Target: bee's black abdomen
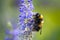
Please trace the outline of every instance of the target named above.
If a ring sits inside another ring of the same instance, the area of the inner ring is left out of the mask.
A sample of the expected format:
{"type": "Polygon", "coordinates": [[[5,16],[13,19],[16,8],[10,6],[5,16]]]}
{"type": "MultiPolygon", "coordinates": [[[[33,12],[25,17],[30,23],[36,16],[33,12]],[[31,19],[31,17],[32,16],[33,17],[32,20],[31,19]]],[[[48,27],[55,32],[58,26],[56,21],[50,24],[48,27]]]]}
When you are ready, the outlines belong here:
{"type": "Polygon", "coordinates": [[[32,28],[36,31],[39,31],[40,29],[40,27],[36,24],[34,24],[34,28],[32,28]]]}
{"type": "Polygon", "coordinates": [[[35,30],[38,31],[40,30],[40,27],[36,26],[35,30]]]}

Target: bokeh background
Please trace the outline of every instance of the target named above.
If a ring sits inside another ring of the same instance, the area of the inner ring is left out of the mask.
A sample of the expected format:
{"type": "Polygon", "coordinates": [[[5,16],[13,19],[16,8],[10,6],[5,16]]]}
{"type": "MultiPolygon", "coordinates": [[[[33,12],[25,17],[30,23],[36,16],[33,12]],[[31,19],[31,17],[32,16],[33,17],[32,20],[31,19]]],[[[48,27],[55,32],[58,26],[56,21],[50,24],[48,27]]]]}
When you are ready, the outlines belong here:
{"type": "MultiPolygon", "coordinates": [[[[34,8],[35,6],[34,12],[38,12],[44,16],[44,22],[42,30],[42,33],[41,36],[39,32],[36,33],[34,38],[32,39],[35,40],[60,40],[60,0],[33,0],[34,8]]],[[[12,26],[16,26],[16,25],[18,22],[17,23],[18,19],[17,21],[19,13],[18,7],[20,7],[16,4],[16,0],[0,0],[0,40],[4,40],[5,35],[6,37],[5,31],[7,28],[11,30],[12,28],[12,26]]]]}

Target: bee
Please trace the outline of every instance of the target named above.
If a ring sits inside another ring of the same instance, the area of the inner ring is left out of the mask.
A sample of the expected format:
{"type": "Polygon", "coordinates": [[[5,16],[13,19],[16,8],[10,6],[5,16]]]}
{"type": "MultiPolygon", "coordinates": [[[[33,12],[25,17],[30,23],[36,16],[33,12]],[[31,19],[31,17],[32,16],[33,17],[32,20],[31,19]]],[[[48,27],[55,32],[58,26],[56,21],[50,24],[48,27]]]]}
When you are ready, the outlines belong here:
{"type": "MultiPolygon", "coordinates": [[[[43,16],[41,14],[37,13],[34,15],[33,16],[34,21],[33,25],[33,29],[31,30],[36,31],[37,31],[37,32],[42,29],[42,26],[44,22],[43,20],[43,16]]],[[[40,33],[41,35],[41,32],[40,33]]]]}

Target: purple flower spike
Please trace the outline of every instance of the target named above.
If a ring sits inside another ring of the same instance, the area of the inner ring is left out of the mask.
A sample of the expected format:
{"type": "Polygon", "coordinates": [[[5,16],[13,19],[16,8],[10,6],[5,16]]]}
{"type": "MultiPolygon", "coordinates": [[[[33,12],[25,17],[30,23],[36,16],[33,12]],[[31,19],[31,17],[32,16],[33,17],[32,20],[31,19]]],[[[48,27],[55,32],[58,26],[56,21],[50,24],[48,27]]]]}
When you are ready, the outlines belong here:
{"type": "MultiPolygon", "coordinates": [[[[32,0],[19,0],[20,4],[18,5],[20,6],[19,9],[20,14],[19,15],[19,26],[17,28],[13,29],[10,35],[12,35],[12,38],[6,37],[5,40],[30,40],[30,36],[28,35],[31,35],[32,31],[33,21],[33,17],[32,19],[33,14],[32,10],[34,9],[32,2],[32,0]]],[[[10,31],[8,32],[7,30],[7,33],[10,33],[10,31]]]]}

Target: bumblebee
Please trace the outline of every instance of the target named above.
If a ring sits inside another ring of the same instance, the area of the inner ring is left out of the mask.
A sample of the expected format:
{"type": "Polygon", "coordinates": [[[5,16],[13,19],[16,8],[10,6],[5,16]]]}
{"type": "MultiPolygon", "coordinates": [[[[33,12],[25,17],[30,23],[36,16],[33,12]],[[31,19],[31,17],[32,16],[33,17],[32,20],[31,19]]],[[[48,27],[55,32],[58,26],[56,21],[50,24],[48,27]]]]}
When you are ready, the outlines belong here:
{"type": "Polygon", "coordinates": [[[42,26],[44,21],[43,20],[43,16],[41,14],[37,13],[34,15],[33,16],[34,21],[33,26],[33,31],[37,31],[37,32],[42,29],[42,26]]]}

